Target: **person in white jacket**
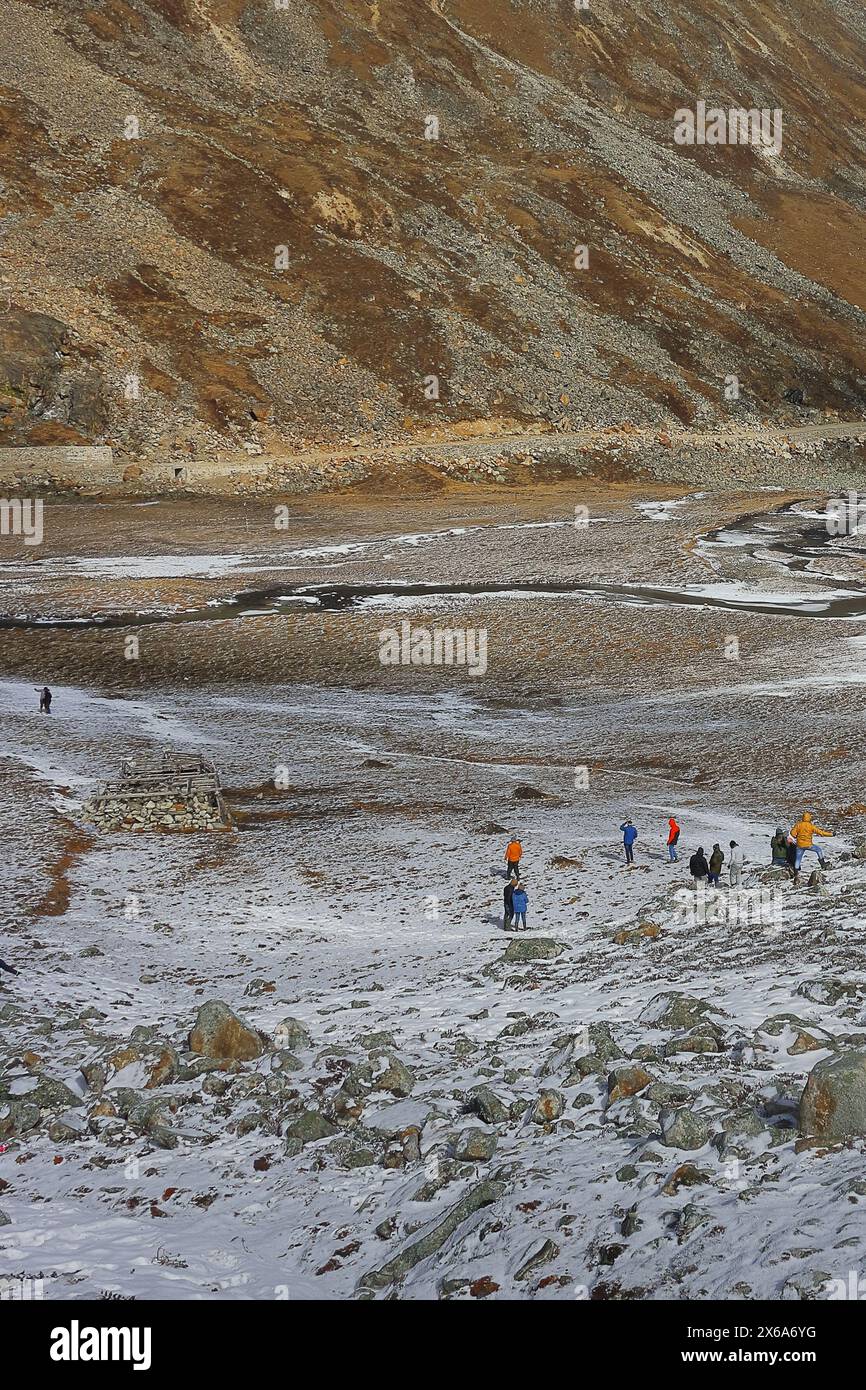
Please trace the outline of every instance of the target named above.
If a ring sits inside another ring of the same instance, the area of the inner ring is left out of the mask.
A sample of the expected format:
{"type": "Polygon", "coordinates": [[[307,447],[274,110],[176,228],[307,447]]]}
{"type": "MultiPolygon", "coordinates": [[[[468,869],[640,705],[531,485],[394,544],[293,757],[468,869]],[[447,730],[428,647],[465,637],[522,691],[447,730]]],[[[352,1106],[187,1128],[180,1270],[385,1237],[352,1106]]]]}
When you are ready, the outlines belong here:
{"type": "Polygon", "coordinates": [[[741,886],[742,880],[743,854],[741,849],[735,841],[730,841],[729,866],[730,887],[733,889],[741,886]]]}

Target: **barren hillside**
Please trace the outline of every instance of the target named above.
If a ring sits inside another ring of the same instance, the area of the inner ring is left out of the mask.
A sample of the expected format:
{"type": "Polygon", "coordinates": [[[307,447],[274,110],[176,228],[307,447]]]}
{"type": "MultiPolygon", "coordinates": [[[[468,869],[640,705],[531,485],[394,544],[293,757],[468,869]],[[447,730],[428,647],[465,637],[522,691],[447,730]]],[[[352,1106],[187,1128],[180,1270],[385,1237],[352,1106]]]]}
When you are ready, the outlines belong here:
{"type": "Polygon", "coordinates": [[[63,0],[0,0],[4,44],[0,65],[0,435],[3,443],[108,441],[126,456],[285,448],[359,435],[396,436],[459,421],[544,421],[564,428],[618,422],[808,421],[814,411],[862,418],[866,401],[864,270],[866,13],[840,0],[670,3],[596,0],[583,12],[560,0],[289,0],[63,0]],[[782,109],[785,136],[779,155],[747,146],[676,145],[673,113],[700,100],[714,106],[782,109]],[[740,401],[724,399],[727,376],[740,377],[740,401]],[[588,247],[588,267],[575,267],[575,246],[588,247]]]}

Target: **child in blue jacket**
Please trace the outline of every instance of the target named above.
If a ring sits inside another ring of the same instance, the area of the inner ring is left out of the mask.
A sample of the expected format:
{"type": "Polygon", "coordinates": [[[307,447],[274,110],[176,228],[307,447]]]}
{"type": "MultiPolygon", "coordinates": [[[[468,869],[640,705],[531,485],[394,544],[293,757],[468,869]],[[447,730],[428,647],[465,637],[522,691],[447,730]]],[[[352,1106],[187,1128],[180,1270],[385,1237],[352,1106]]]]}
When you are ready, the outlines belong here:
{"type": "Polygon", "coordinates": [[[514,888],[512,899],[513,917],[513,930],[519,930],[521,926],[526,931],[526,917],[528,896],[522,882],[518,881],[514,888]]]}

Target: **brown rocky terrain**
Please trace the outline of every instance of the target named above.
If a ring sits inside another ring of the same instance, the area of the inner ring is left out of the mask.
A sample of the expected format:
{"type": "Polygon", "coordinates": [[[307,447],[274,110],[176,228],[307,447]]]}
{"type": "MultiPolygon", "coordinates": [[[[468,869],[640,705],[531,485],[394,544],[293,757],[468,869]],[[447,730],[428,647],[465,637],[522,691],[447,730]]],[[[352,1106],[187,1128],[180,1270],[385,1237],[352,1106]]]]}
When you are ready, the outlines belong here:
{"type": "Polygon", "coordinates": [[[378,441],[447,430],[602,427],[623,422],[703,428],[768,420],[780,425],[864,415],[863,137],[865,14],[839,0],[747,0],[734,12],[720,0],[685,5],[594,0],[581,12],[567,0],[291,0],[77,0],[0,0],[5,45],[0,63],[0,443],[110,443],[122,458],[213,457],[218,451],[273,455],[360,438],[378,441]],[[673,112],[700,99],[711,105],[782,108],[785,135],[779,156],[745,146],[677,146],[673,112]],[[727,375],[740,377],[741,400],[724,400],[727,375]],[[575,246],[589,247],[588,268],[574,268],[575,246]],[[428,377],[439,377],[439,401],[425,398],[428,377]]]}

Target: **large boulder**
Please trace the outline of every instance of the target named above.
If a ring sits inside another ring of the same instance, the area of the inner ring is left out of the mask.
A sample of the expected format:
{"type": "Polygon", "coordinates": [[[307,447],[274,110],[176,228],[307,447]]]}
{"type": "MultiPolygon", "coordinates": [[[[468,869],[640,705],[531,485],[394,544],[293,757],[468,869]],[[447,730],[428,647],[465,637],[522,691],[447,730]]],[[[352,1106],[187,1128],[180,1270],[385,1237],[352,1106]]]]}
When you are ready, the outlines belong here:
{"type": "Polygon", "coordinates": [[[209,1001],[200,1007],[195,1024],[189,1036],[189,1050],[208,1058],[245,1061],[256,1059],[263,1054],[263,1043],[257,1032],[243,1023],[226,1004],[220,1001],[209,1001]]]}
{"type": "Polygon", "coordinates": [[[568,949],[566,945],[551,938],[531,938],[524,940],[515,940],[510,942],[502,959],[507,962],[522,962],[555,959],[568,949]]]}
{"type": "Polygon", "coordinates": [[[866,1048],[847,1049],[837,1057],[830,1057],[816,1064],[809,1075],[800,1100],[800,1129],[804,1135],[836,1140],[866,1136],[866,1048]]]}
{"type": "Polygon", "coordinates": [[[680,991],[665,991],[653,996],[638,1017],[642,1023],[649,1026],[673,1031],[692,1029],[702,1024],[706,1014],[722,1012],[703,1000],[680,991]]]}

